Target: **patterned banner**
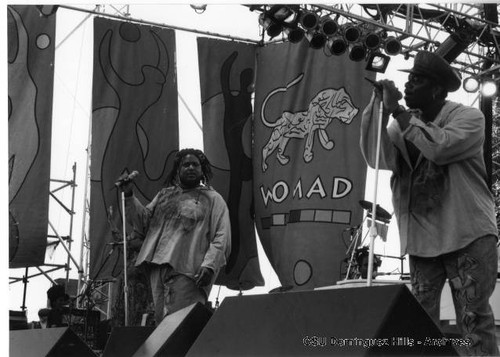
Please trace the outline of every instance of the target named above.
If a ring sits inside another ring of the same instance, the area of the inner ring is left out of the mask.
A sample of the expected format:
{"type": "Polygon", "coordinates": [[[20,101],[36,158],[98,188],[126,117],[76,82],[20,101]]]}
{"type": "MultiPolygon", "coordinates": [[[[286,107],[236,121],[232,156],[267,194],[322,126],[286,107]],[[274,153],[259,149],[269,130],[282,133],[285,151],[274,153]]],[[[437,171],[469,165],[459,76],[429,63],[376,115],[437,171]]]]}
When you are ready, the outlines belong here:
{"type": "Polygon", "coordinates": [[[204,150],[213,165],[214,177],[212,184],[217,191],[222,194],[228,205],[231,220],[232,236],[232,251],[225,270],[220,273],[216,283],[235,290],[245,290],[264,285],[259,265],[254,224],[253,188],[251,149],[251,126],[252,108],[251,97],[253,90],[255,55],[255,46],[236,42],[199,38],[198,43],[204,138],[204,150]]]}
{"type": "Polygon", "coordinates": [[[9,158],[9,268],[16,268],[43,265],[44,261],[47,241],[50,172],[52,112],[55,40],[55,13],[57,6],[36,6],[8,6],[8,102],[9,158]]]}
{"type": "Polygon", "coordinates": [[[342,262],[346,256],[349,234],[345,234],[346,228],[361,224],[363,213],[358,201],[364,199],[366,166],[359,149],[359,121],[362,110],[368,102],[372,89],[362,77],[374,78],[374,73],[365,73],[365,62],[351,62],[346,56],[327,56],[322,50],[312,50],[304,40],[301,44],[276,44],[260,48],[257,54],[257,71],[254,130],[254,166],[256,221],[259,237],[283,287],[306,289],[333,284],[340,279],[342,262]]]}
{"type": "MultiPolygon", "coordinates": [[[[90,279],[101,279],[118,276],[123,268],[123,254],[121,249],[108,244],[114,240],[122,240],[121,196],[114,184],[123,173],[139,172],[134,181],[136,195],[145,203],[150,201],[163,185],[172,164],[173,157],[178,148],[178,112],[175,61],[175,34],[173,30],[167,30],[125,22],[96,18],[94,25],[94,63],[91,170],[90,233],[90,279]]],[[[130,265],[133,270],[134,245],[130,244],[130,265]]]]}

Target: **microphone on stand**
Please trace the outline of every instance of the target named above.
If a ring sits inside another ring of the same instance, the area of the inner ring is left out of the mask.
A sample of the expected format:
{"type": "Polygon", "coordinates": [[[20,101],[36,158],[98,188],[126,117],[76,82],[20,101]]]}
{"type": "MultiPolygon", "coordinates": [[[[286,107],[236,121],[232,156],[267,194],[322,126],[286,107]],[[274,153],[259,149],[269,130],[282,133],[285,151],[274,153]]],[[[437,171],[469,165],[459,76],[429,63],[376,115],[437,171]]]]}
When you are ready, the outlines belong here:
{"type": "MultiPolygon", "coordinates": [[[[378,82],[376,82],[366,77],[364,77],[366,81],[367,80],[370,83],[377,89],[381,92],[383,92],[383,85],[378,82]]],[[[401,92],[398,92],[397,98],[398,100],[402,99],[403,96],[402,96],[401,92]]]]}
{"type": "Polygon", "coordinates": [[[124,184],[132,180],[139,175],[139,172],[134,170],[130,174],[126,173],[122,174],[115,183],[114,185],[118,188],[122,186],[124,184]]]}

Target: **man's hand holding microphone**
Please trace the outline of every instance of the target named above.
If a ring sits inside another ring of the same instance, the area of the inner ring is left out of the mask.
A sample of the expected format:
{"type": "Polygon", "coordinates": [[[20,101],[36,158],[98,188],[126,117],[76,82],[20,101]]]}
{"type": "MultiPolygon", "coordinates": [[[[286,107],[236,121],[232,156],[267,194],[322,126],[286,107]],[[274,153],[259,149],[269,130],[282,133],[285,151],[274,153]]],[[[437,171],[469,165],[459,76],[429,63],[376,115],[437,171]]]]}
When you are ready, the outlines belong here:
{"type": "MultiPolygon", "coordinates": [[[[390,115],[392,114],[394,118],[398,119],[399,114],[407,111],[403,106],[399,104],[399,100],[402,99],[403,95],[398,89],[393,81],[385,79],[376,82],[365,77],[365,79],[371,83],[374,87],[374,92],[377,98],[382,101],[383,105],[383,110],[382,123],[384,127],[387,126],[388,120],[390,115]]],[[[398,121],[402,129],[406,128],[408,124],[409,117],[398,121]]]]}

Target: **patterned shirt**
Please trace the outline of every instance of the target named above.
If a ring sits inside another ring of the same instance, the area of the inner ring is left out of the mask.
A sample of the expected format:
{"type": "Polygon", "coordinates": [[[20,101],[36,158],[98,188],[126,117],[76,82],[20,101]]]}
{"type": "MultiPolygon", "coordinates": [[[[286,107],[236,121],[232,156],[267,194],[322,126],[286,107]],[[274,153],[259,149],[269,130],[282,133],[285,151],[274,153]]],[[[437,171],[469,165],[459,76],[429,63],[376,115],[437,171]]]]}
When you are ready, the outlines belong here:
{"type": "MultiPolygon", "coordinates": [[[[203,186],[192,189],[183,189],[179,186],[163,188],[145,208],[135,196],[126,197],[127,219],[133,223],[135,233],[145,238],[136,261],[136,266],[146,263],[171,265],[176,272],[192,278],[204,267],[210,268],[214,273],[214,279],[225,264],[230,252],[231,239],[229,215],[227,206],[222,196],[213,189],[203,186]]],[[[208,297],[211,285],[205,289],[208,297]]]]}

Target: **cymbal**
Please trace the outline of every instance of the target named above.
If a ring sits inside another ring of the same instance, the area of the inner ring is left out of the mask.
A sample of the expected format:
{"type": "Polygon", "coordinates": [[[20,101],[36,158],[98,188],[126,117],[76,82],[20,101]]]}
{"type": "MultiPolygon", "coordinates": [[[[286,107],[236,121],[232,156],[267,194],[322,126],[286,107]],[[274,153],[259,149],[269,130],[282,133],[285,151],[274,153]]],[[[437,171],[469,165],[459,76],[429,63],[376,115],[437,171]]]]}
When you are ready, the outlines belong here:
{"type": "MultiPolygon", "coordinates": [[[[375,214],[377,219],[388,221],[392,218],[392,215],[387,211],[377,204],[376,206],[376,210],[375,214]]],[[[370,202],[365,200],[360,200],[359,203],[363,209],[364,209],[371,213],[372,211],[373,203],[370,202]]]]}

